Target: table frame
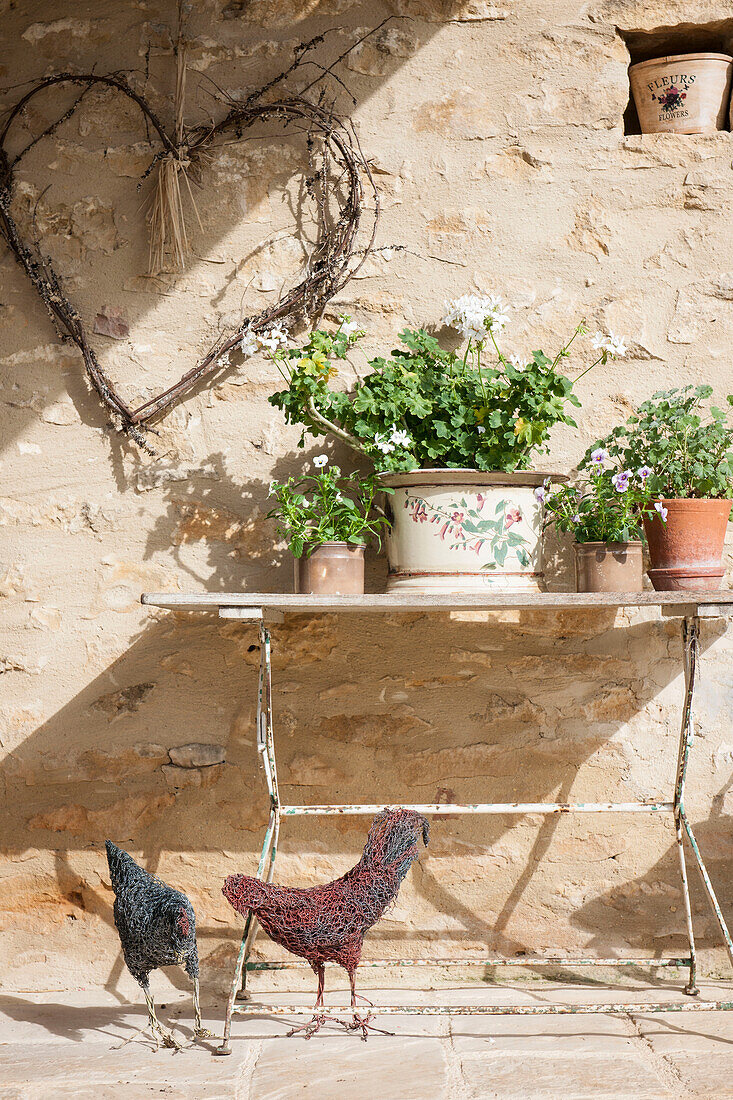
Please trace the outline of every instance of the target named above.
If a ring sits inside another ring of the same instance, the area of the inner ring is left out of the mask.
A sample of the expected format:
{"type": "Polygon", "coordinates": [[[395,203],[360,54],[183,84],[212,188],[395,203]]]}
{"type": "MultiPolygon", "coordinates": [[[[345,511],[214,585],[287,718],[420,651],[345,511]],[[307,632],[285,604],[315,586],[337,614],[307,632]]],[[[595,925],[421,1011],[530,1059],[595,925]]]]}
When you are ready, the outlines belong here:
{"type": "MultiPolygon", "coordinates": [[[[477,610],[642,606],[655,606],[682,617],[684,691],[673,799],[669,801],[613,803],[458,803],[398,804],[425,814],[512,815],[578,813],[671,813],[674,821],[689,955],[671,958],[612,958],[553,956],[510,958],[486,955],[479,958],[363,961],[369,967],[500,965],[541,966],[614,966],[687,967],[689,976],[683,992],[691,998],[698,994],[696,974],[697,962],[685,849],[686,838],[733,966],[733,942],[684,806],[686,780],[694,736],[692,712],[699,656],[700,619],[733,613],[733,591],[716,595],[716,605],[682,594],[644,593],[640,595],[580,598],[573,594],[543,594],[534,596],[450,597],[396,599],[392,597],[328,598],[213,594],[202,597],[151,595],[142,597],[145,604],[184,610],[217,609],[221,618],[257,622],[259,629],[260,652],[257,711],[257,748],[265,779],[270,809],[256,876],[270,883],[273,879],[282,819],[295,816],[374,815],[385,807],[381,804],[320,805],[282,804],[278,783],[272,704],[271,621],[282,621],[285,611],[320,613],[333,610],[351,611],[452,610],[467,608],[477,610]]],[[[537,1004],[522,1006],[440,1005],[377,1005],[377,1013],[429,1015],[528,1015],[609,1012],[647,1012],[733,1010],[732,1001],[687,1001],[651,1003],[537,1004]]],[[[250,1003],[246,976],[254,971],[308,968],[305,962],[249,962],[258,924],[251,911],[246,919],[228,999],[222,1044],[216,1053],[229,1055],[233,1014],[302,1015],[304,1006],[250,1003]]],[[[330,1016],[350,1015],[352,1009],[328,1007],[330,1016]]]]}

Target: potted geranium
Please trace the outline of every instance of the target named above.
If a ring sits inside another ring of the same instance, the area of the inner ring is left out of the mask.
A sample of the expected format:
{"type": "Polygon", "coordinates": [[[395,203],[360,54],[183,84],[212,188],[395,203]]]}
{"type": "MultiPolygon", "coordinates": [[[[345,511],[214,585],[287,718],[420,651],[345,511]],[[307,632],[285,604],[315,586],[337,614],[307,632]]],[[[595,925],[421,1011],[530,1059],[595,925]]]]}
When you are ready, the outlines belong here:
{"type": "MultiPolygon", "coordinates": [[[[654,469],[648,483],[657,505],[645,509],[643,518],[651,565],[648,574],[656,590],[714,589],[719,587],[723,576],[722,551],[730,512],[733,481],[733,428],[728,422],[728,411],[714,406],[704,408],[713,393],[709,385],[690,386],[656,393],[622,426],[616,428],[595,446],[605,448],[625,469],[634,469],[645,463],[654,469]]],[[[727,404],[733,406],[733,396],[727,396],[727,404]]]]}
{"type": "Polygon", "coordinates": [[[654,471],[646,464],[633,471],[606,465],[609,455],[605,449],[598,447],[588,451],[583,462],[588,474],[573,485],[565,484],[553,490],[548,486],[535,491],[544,501],[546,512],[546,524],[553,524],[557,530],[574,535],[576,589],[580,592],[638,592],[642,590],[643,566],[642,515],[652,505],[666,518],[666,513],[659,501],[653,505],[650,484],[654,471]]]}
{"type": "MultiPolygon", "coordinates": [[[[329,433],[371,459],[384,486],[395,490],[389,509],[391,528],[387,537],[389,565],[388,590],[484,592],[489,585],[516,590],[536,590],[541,576],[542,509],[533,492],[549,475],[529,469],[536,455],[545,451],[550,428],[559,423],[574,425],[569,409],[579,403],[570,380],[558,369],[575,338],[586,331],[581,323],[552,359],[539,350],[526,357],[506,357],[496,341],[507,322],[507,307],[496,297],[466,296],[448,304],[444,323],[460,330],[466,344],[459,351],[447,350],[425,330],[404,330],[401,347],[370,362],[371,371],[347,392],[332,382],[338,372],[338,362],[364,334],[344,319],[336,332],[313,331],[304,347],[282,349],[272,353],[288,385],[269,400],[314,436],[329,433]]],[[[596,354],[589,368],[625,351],[620,339],[598,336],[594,342],[596,354]]]]}
{"type": "Polygon", "coordinates": [[[343,476],[338,466],[329,464],[326,454],[314,458],[315,472],[283,482],[272,481],[269,492],[278,502],[268,514],[268,518],[277,518],[277,533],[286,539],[294,559],[295,591],[299,593],[340,595],[361,594],[364,590],[364,552],[367,541],[371,536],[380,544],[380,532],[388,522],[384,515],[375,513],[374,499],[377,488],[374,477],[364,478],[356,474],[343,476]]]}

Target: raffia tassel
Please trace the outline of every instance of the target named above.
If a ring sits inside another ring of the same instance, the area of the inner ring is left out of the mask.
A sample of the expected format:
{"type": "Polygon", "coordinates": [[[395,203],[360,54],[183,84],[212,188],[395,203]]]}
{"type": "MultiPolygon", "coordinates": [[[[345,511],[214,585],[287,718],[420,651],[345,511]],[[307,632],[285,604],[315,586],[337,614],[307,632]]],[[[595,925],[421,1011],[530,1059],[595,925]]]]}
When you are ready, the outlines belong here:
{"type": "Polygon", "coordinates": [[[185,268],[186,258],[190,251],[181,194],[180,173],[185,174],[185,167],[178,157],[171,153],[161,159],[158,168],[156,185],[151,198],[151,203],[147,218],[149,234],[149,274],[156,275],[164,271],[181,271],[185,268]]]}

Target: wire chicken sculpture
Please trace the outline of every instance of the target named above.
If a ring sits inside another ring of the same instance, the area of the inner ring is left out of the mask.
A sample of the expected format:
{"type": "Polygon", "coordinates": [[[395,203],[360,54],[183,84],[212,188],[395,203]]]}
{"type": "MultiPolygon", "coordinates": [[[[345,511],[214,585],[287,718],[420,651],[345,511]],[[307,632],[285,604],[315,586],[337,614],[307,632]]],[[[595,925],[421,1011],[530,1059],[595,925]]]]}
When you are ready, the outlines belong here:
{"type": "Polygon", "coordinates": [[[113,913],[127,967],[144,991],[148,1011],[149,1025],[158,1046],[161,1040],[165,1046],[182,1049],[181,1045],[167,1028],[162,1025],[157,1017],[149,983],[149,972],[160,967],[178,964],[183,966],[193,982],[193,995],[195,1018],[195,1038],[212,1038],[210,1031],[202,1027],[199,994],[199,963],[194,910],[185,894],[172,888],[140,867],[131,856],[107,839],[106,848],[111,881],[115,896],[113,913]]]}
{"type": "Polygon", "coordinates": [[[274,885],[245,875],[231,875],[225,881],[223,895],[242,916],[252,911],[268,936],[291,952],[307,960],[318,978],[318,991],[312,1021],[290,1031],[289,1036],[303,1030],[307,1039],[319,1030],[326,1018],[323,1007],[325,961],[335,962],[347,971],[350,983],[353,1020],[347,1027],[362,1032],[363,1040],[367,1039],[371,1016],[360,1016],[356,1005],[355,974],[360,962],[364,936],[396,899],[401,885],[411,865],[419,855],[418,839],[428,846],[430,824],[423,815],[408,809],[384,810],[374,818],[361,859],[355,867],[342,877],[326,885],[302,889],[274,885]]]}

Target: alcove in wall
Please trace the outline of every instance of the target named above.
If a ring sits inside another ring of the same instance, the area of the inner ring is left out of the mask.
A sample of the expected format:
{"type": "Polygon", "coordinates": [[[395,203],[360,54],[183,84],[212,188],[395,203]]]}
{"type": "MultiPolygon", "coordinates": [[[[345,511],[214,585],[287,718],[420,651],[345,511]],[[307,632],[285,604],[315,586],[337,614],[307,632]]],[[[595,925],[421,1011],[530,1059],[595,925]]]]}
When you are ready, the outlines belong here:
{"type": "MultiPolygon", "coordinates": [[[[700,52],[715,52],[733,55],[733,18],[703,24],[697,23],[687,23],[644,30],[617,27],[617,31],[626,44],[630,58],[629,65],[655,58],[671,55],[700,52]]],[[[641,129],[633,98],[629,89],[629,99],[624,115],[624,134],[641,134],[641,129]]]]}

